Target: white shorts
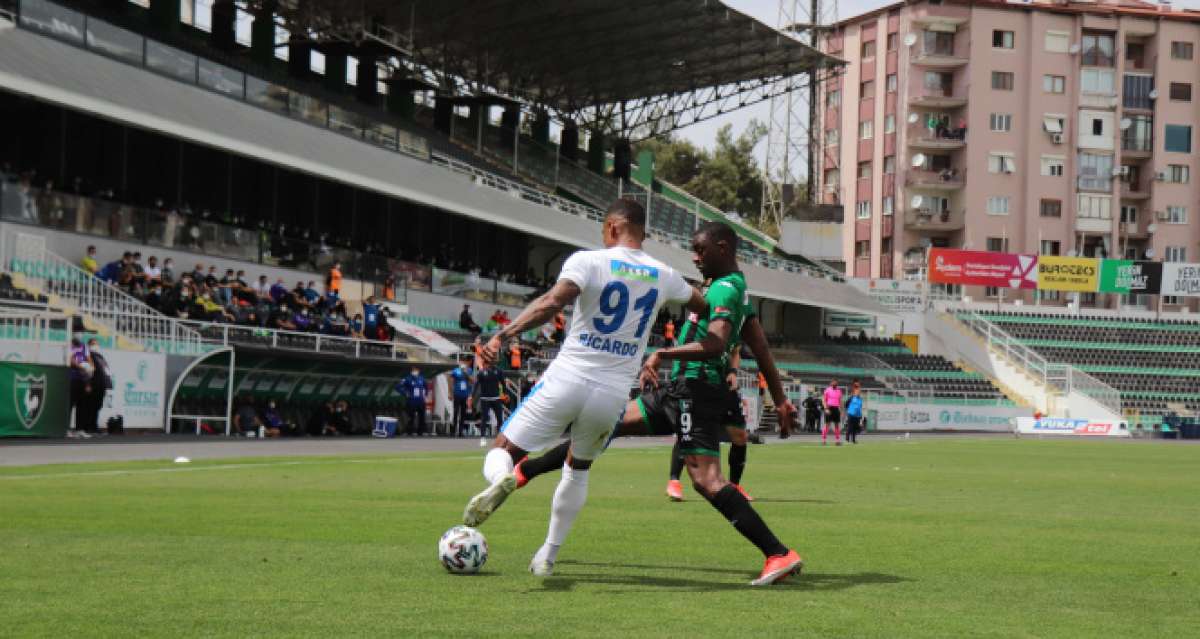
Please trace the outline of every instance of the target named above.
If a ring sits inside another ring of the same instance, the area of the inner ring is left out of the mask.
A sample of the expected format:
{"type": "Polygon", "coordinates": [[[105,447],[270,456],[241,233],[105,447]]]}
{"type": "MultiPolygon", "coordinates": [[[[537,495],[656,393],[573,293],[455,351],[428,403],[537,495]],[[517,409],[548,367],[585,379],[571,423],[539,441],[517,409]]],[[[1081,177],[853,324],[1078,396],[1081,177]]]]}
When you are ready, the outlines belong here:
{"type": "Polygon", "coordinates": [[[628,401],[628,393],[604,388],[583,380],[557,378],[547,373],[503,424],[501,431],[505,437],[518,447],[526,451],[542,450],[554,444],[570,424],[572,456],[582,460],[594,460],[602,453],[628,401]]]}

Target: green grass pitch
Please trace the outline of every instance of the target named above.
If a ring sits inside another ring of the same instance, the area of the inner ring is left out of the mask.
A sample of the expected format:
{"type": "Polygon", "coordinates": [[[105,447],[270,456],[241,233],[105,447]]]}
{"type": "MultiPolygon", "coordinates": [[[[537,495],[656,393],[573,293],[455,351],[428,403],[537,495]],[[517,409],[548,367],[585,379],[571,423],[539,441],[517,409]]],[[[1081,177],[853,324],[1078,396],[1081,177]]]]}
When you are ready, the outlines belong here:
{"type": "Polygon", "coordinates": [[[1200,446],[1160,443],[868,437],[860,447],[752,446],[744,485],[758,498],[756,506],[780,537],[807,558],[805,575],[769,590],[746,587],[761,565],[759,553],[689,488],[684,504],[664,499],[667,448],[611,450],[592,471],[590,499],[561,555],[556,576],[542,581],[526,573],[527,561],[544,537],[556,472],[521,490],[483,527],[492,551],[482,575],[449,576],[437,561],[436,540],[459,519],[466,499],[481,488],[481,452],[356,458],[264,459],[192,463],[127,463],[0,469],[0,635],[12,637],[249,636],[531,637],[770,636],[893,637],[1195,637],[1200,624],[1200,446]]]}

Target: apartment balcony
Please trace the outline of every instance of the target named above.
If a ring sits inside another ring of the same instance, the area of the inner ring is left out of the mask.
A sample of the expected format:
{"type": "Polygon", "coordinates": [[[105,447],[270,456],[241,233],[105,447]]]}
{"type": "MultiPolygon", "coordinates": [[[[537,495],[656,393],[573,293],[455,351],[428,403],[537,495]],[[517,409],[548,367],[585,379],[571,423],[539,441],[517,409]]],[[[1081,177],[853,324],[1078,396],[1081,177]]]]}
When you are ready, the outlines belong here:
{"type": "Polygon", "coordinates": [[[1149,181],[1142,181],[1133,183],[1125,182],[1121,182],[1120,193],[1121,200],[1148,200],[1151,196],[1151,191],[1149,181]]]}
{"type": "Polygon", "coordinates": [[[938,69],[949,69],[964,66],[968,63],[968,57],[956,55],[952,47],[939,47],[917,50],[910,59],[911,65],[925,68],[938,69]]]}
{"type": "Polygon", "coordinates": [[[1147,136],[1142,137],[1122,136],[1121,141],[1121,154],[1122,158],[1131,159],[1147,159],[1151,157],[1153,152],[1153,141],[1151,137],[1147,136]]]}
{"type": "Polygon", "coordinates": [[[907,187],[929,191],[950,192],[962,189],[965,185],[965,170],[958,169],[928,170],[912,169],[907,172],[905,183],[907,187]]]}
{"type": "Polygon", "coordinates": [[[946,232],[962,230],[965,225],[965,211],[937,211],[927,208],[907,208],[904,213],[904,225],[906,229],[913,231],[931,231],[946,232]]]}
{"type": "Polygon", "coordinates": [[[960,95],[954,95],[952,91],[947,90],[927,89],[925,93],[917,95],[911,95],[909,99],[909,105],[913,107],[924,108],[956,108],[965,106],[968,102],[965,91],[960,95]]]}
{"type": "Polygon", "coordinates": [[[1136,222],[1124,222],[1120,224],[1120,229],[1125,238],[1132,239],[1148,239],[1150,235],[1149,231],[1136,222]]]}
{"type": "Polygon", "coordinates": [[[943,150],[957,150],[965,147],[965,131],[960,133],[955,130],[937,130],[929,129],[922,121],[908,126],[906,139],[909,147],[916,150],[928,150],[932,151],[943,150]]]}

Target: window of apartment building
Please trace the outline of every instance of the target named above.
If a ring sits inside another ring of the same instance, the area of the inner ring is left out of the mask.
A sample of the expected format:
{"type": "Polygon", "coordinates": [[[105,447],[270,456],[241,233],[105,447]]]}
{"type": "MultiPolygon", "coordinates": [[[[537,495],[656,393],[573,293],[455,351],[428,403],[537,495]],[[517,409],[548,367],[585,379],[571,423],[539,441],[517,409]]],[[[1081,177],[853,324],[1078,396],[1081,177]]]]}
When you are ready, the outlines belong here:
{"type": "Polygon", "coordinates": [[[948,73],[927,71],[924,76],[924,88],[933,93],[941,93],[949,95],[952,89],[952,82],[953,78],[952,74],[948,73]]]}
{"type": "Polygon", "coordinates": [[[894,196],[885,196],[882,200],[882,215],[886,216],[890,216],[894,214],[895,202],[894,196]]]}
{"type": "Polygon", "coordinates": [[[1041,158],[1041,175],[1046,176],[1060,177],[1063,175],[1065,158],[1061,156],[1053,156],[1043,155],[1041,158]]]}
{"type": "Polygon", "coordinates": [[[950,33],[933,31],[923,31],[923,44],[922,53],[925,55],[941,55],[952,56],[954,53],[954,33],[950,33]]]}
{"type": "Polygon", "coordinates": [[[1120,208],[1120,223],[1128,223],[1132,224],[1137,222],[1138,208],[1132,205],[1122,205],[1120,208]]]}
{"type": "Polygon", "coordinates": [[[1184,206],[1167,206],[1167,223],[1172,224],[1187,224],[1187,208],[1184,206]]]}
{"type": "Polygon", "coordinates": [[[1080,153],[1078,157],[1079,165],[1079,173],[1078,188],[1084,190],[1092,190],[1107,191],[1112,189],[1112,178],[1113,156],[1089,153],[1080,153]]]}
{"type": "Polygon", "coordinates": [[[840,142],[840,131],[836,128],[833,128],[826,130],[825,139],[827,146],[837,146],[840,142]]]}
{"type": "Polygon", "coordinates": [[[1056,256],[1060,254],[1061,246],[1061,242],[1054,240],[1042,240],[1039,249],[1039,255],[1045,255],[1056,256]]]}
{"type": "Polygon", "coordinates": [[[855,257],[861,259],[870,259],[870,240],[864,240],[855,242],[855,257]]]}
{"type": "Polygon", "coordinates": [[[1152,137],[1153,121],[1151,116],[1141,115],[1126,116],[1130,121],[1130,126],[1121,132],[1121,149],[1129,151],[1152,151],[1152,137]]]}
{"type": "Polygon", "coordinates": [[[1067,53],[1069,48],[1069,33],[1062,31],[1048,31],[1045,32],[1045,39],[1044,48],[1046,52],[1057,53],[1067,53]]]}
{"type": "Polygon", "coordinates": [[[873,122],[870,120],[859,122],[859,138],[864,140],[873,138],[873,122]]]}
{"type": "Polygon", "coordinates": [[[997,90],[1012,90],[1014,86],[1014,72],[993,71],[991,74],[991,88],[997,90]]]}
{"type": "Polygon", "coordinates": [[[1015,173],[1016,169],[1015,159],[1013,154],[1004,152],[993,152],[988,155],[988,172],[998,174],[1002,173],[1007,174],[1015,173]]]}
{"type": "Polygon", "coordinates": [[[1014,48],[1014,32],[1006,30],[993,30],[992,35],[992,46],[995,48],[999,48],[1010,49],[1014,48]]]}
{"type": "Polygon", "coordinates": [[[1171,101],[1191,102],[1192,87],[1191,83],[1171,82],[1169,88],[1169,96],[1171,101]]]}
{"type": "Polygon", "coordinates": [[[1005,237],[988,237],[986,240],[986,250],[992,252],[1007,252],[1008,248],[1008,239],[1005,237]]]}
{"type": "Polygon", "coordinates": [[[833,89],[835,90],[829,90],[826,94],[826,107],[830,108],[839,107],[841,104],[841,94],[840,90],[833,89]]]}
{"type": "Polygon", "coordinates": [[[1110,69],[1082,69],[1080,76],[1080,85],[1082,92],[1091,94],[1110,95],[1115,94],[1115,73],[1110,69]]]}
{"type": "Polygon", "coordinates": [[[872,167],[870,161],[858,162],[858,167],[857,174],[859,179],[870,179],[872,176],[872,167]]]}
{"type": "Polygon", "coordinates": [[[1009,215],[1010,199],[1008,196],[992,196],[987,198],[987,213],[990,215],[1009,215]]]}
{"type": "Polygon", "coordinates": [[[1039,213],[1041,217],[1060,218],[1062,213],[1062,204],[1061,200],[1051,199],[1041,199],[1039,203],[1039,213]]]}
{"type": "Polygon", "coordinates": [[[1191,131],[1192,127],[1189,125],[1178,125],[1166,124],[1165,129],[1164,142],[1166,151],[1172,152],[1191,153],[1191,131]]]}
{"type": "Polygon", "coordinates": [[[1091,135],[1096,136],[1105,136],[1105,118],[1090,118],[1091,135]]]}
{"type": "Polygon", "coordinates": [[[885,90],[889,93],[893,93],[897,91],[898,85],[898,81],[897,74],[892,73],[886,75],[886,81],[885,90]]]}
{"type": "Polygon", "coordinates": [[[1115,47],[1113,34],[1100,33],[1086,33],[1082,36],[1081,49],[1081,62],[1082,66],[1114,67],[1114,53],[1115,47]]]}
{"type": "Polygon", "coordinates": [[[896,128],[896,116],[893,114],[887,114],[884,118],[884,130],[885,134],[895,133],[896,128]]]}
{"type": "Polygon", "coordinates": [[[860,82],[860,100],[869,99],[874,98],[874,82],[871,80],[860,82]]]}
{"type": "Polygon", "coordinates": [[[1043,88],[1045,92],[1050,93],[1061,94],[1065,92],[1065,76],[1053,75],[1043,75],[1043,88]]]}
{"type": "Polygon", "coordinates": [[[1180,246],[1167,246],[1165,249],[1164,261],[1169,262],[1187,262],[1186,247],[1180,246]]]}
{"type": "Polygon", "coordinates": [[[1152,75],[1125,73],[1123,81],[1123,104],[1124,108],[1147,109],[1152,109],[1152,101],[1149,95],[1154,88],[1154,79],[1152,75]]]}
{"type": "Polygon", "coordinates": [[[885,174],[894,174],[896,171],[896,159],[894,155],[890,155],[883,158],[883,166],[885,174]]]}
{"type": "Polygon", "coordinates": [[[866,219],[871,217],[871,202],[869,201],[858,201],[856,204],[856,217],[859,219],[866,219]]]}
{"type": "Polygon", "coordinates": [[[875,56],[875,52],[876,44],[874,40],[863,42],[861,46],[861,58],[870,58],[875,56]]]}
{"type": "Polygon", "coordinates": [[[1124,57],[1126,62],[1125,67],[1128,69],[1136,69],[1143,68],[1143,62],[1145,58],[1145,47],[1143,43],[1135,42],[1127,42],[1125,46],[1125,52],[1124,57]]]}
{"type": "Polygon", "coordinates": [[[990,116],[990,130],[997,132],[1006,132],[1011,131],[1012,121],[1012,114],[991,113],[990,116]]]}
{"type": "Polygon", "coordinates": [[[1173,59],[1184,60],[1193,60],[1193,43],[1181,41],[1173,41],[1171,44],[1171,56],[1173,59]]]}
{"type": "Polygon", "coordinates": [[[1078,197],[1078,207],[1077,216],[1081,218],[1098,219],[1111,219],[1111,196],[1106,196],[1080,194],[1078,197]]]}
{"type": "Polygon", "coordinates": [[[1185,184],[1189,182],[1190,178],[1190,167],[1187,165],[1180,165],[1172,164],[1167,167],[1165,182],[1180,183],[1185,184]]]}
{"type": "Polygon", "coordinates": [[[898,42],[898,33],[888,33],[886,40],[887,51],[893,51],[897,50],[898,42]]]}

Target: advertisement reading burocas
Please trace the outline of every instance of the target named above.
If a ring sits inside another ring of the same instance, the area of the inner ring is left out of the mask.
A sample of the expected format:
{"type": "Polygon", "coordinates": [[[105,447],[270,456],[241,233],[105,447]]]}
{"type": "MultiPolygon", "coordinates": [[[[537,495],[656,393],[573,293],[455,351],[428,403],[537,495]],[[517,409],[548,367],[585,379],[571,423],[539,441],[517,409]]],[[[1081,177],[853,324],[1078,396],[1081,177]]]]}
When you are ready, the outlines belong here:
{"type": "Polygon", "coordinates": [[[1095,258],[1064,257],[1047,255],[1038,257],[1038,288],[1042,290],[1074,291],[1079,292],[1094,292],[1098,289],[1100,270],[1100,260],[1095,258]]]}

